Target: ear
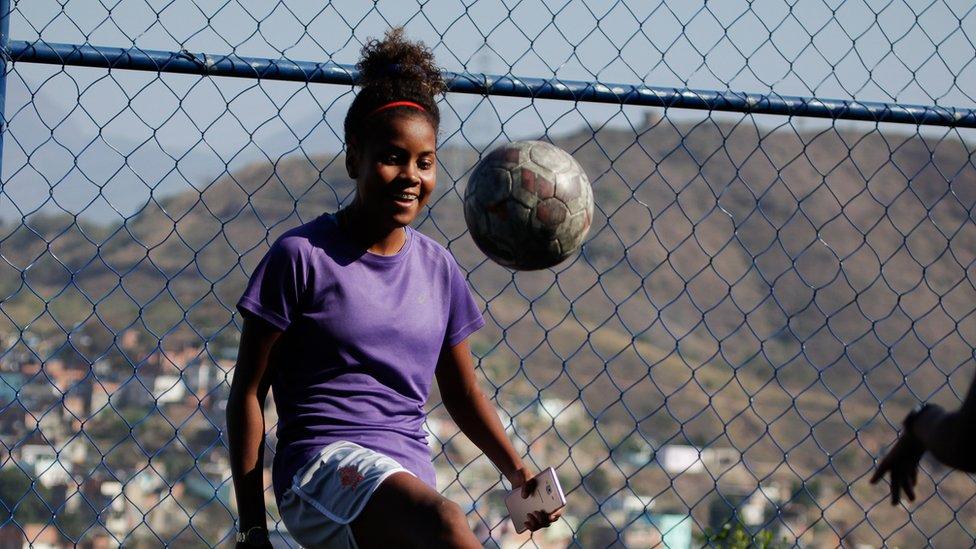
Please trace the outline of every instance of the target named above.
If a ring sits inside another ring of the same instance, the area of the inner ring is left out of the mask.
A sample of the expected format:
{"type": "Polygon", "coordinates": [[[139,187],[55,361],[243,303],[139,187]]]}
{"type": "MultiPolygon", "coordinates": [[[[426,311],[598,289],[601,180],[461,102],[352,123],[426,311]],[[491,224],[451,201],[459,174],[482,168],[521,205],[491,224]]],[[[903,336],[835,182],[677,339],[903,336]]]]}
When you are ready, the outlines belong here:
{"type": "Polygon", "coordinates": [[[359,152],[357,147],[351,141],[347,146],[347,150],[345,158],[345,166],[349,177],[354,180],[358,178],[358,174],[359,152]]]}

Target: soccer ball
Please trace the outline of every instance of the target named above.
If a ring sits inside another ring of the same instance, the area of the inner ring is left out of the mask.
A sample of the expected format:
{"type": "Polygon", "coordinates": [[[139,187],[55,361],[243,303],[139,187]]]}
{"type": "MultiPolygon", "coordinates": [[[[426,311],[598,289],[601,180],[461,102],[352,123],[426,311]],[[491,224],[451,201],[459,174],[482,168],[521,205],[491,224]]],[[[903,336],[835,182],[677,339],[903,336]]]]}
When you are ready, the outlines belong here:
{"type": "Polygon", "coordinates": [[[535,270],[551,267],[563,261],[579,249],[591,225],[594,205],[592,191],[586,175],[576,160],[567,152],[549,143],[540,141],[519,141],[504,145],[494,150],[480,161],[469,178],[464,197],[465,220],[474,241],[481,251],[500,265],[518,270],[535,270]]]}

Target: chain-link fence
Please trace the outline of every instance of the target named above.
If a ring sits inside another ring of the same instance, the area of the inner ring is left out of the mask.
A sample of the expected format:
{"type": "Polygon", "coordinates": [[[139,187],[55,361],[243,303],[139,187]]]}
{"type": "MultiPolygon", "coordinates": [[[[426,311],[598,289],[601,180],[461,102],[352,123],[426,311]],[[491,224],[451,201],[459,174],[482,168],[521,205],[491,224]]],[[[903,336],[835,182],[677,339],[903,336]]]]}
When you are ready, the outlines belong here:
{"type": "MultiPolygon", "coordinates": [[[[464,268],[489,324],[471,339],[482,382],[517,445],[535,468],[556,467],[569,502],[562,522],[529,538],[509,529],[500,475],[457,430],[433,394],[428,428],[440,490],[462,506],[486,546],[680,547],[730,543],[740,535],[775,544],[971,546],[976,520],[973,479],[925,461],[918,503],[888,507],[884,488],[866,483],[876,456],[895,439],[902,416],[920,399],[956,406],[973,375],[976,170],[968,130],[976,81],[975,16],[968,2],[694,2],[585,1],[274,2],[226,0],[11,1],[9,9],[0,223],[0,546],[218,544],[230,543],[236,518],[223,424],[241,320],[233,307],[256,263],[280,232],[348,202],[353,188],[343,169],[340,123],[353,94],[350,68],[363,41],[398,23],[430,46],[453,79],[440,138],[438,192],[417,228],[448,246],[464,268]],[[596,219],[581,254],[553,270],[516,274],[485,260],[466,235],[460,201],[466,178],[483,153],[502,141],[545,138],[572,152],[589,174],[596,197],[596,219]]],[[[276,545],[294,545],[280,524],[269,487],[267,492],[276,545]]],[[[276,439],[268,432],[269,467],[276,439]]]]}

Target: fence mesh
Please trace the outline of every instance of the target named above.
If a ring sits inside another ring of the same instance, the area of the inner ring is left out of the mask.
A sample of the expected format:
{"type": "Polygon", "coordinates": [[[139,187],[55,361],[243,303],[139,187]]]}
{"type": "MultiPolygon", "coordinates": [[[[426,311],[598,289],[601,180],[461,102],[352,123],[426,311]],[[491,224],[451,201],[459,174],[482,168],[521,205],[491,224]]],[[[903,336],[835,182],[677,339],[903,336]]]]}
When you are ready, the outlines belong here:
{"type": "MultiPolygon", "coordinates": [[[[440,491],[462,506],[486,546],[680,547],[729,543],[739,534],[779,544],[968,546],[974,542],[974,480],[925,461],[917,503],[891,509],[884,488],[867,484],[874,458],[895,439],[902,416],[920,399],[956,407],[973,374],[976,173],[966,130],[448,93],[444,99],[437,195],[416,227],[449,247],[466,272],[489,324],[471,339],[483,387],[531,465],[556,467],[569,502],[562,522],[529,538],[508,528],[500,474],[457,430],[433,394],[428,425],[440,491]],[[460,213],[464,182],[481,155],[502,141],[541,137],[571,151],[588,173],[597,199],[594,226],[580,255],[551,270],[516,274],[487,261],[471,243],[460,213]]],[[[0,545],[225,545],[236,529],[223,419],[242,321],[234,306],[253,268],[279,233],[349,201],[353,188],[343,169],[340,123],[353,94],[351,87],[8,62],[0,226],[0,545]]],[[[342,2],[174,1],[12,2],[12,39],[352,63],[362,42],[396,23],[431,45],[444,68],[454,71],[969,107],[973,104],[974,15],[968,2],[566,2],[518,1],[342,2]]],[[[280,524],[268,486],[268,507],[277,545],[296,546],[280,524]]],[[[268,465],[274,449],[274,408],[269,404],[268,465]]]]}

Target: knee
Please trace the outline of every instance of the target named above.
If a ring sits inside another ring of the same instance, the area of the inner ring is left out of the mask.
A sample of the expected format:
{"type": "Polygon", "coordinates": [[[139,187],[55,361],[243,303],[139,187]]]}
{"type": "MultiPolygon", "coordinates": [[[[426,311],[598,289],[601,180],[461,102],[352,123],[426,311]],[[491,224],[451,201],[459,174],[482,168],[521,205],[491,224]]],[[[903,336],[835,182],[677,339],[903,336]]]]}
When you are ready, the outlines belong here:
{"type": "Polygon", "coordinates": [[[454,547],[467,547],[473,536],[465,515],[458,505],[444,497],[430,503],[425,510],[426,534],[430,537],[429,541],[433,546],[454,547]]]}

